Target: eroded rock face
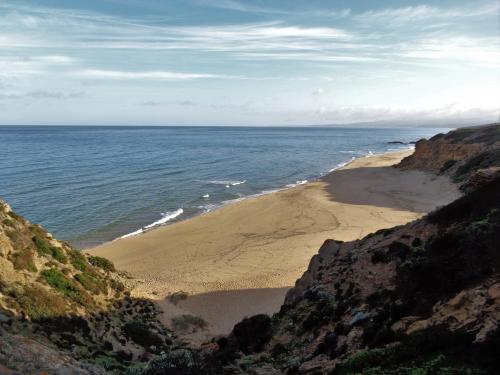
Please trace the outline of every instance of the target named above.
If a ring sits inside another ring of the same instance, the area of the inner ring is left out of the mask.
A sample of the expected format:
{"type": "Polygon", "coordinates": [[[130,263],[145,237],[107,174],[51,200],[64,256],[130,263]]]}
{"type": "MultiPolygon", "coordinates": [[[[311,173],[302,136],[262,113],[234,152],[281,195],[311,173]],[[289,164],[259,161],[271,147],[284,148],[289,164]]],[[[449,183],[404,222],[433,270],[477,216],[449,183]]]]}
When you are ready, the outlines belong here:
{"type": "Polygon", "coordinates": [[[417,169],[429,171],[438,174],[446,174],[462,185],[466,183],[472,175],[483,171],[478,178],[491,176],[492,171],[487,172],[491,168],[495,169],[500,163],[500,123],[480,127],[464,128],[445,134],[439,134],[428,140],[419,140],[415,145],[415,152],[401,161],[397,167],[404,169],[417,169]]]}

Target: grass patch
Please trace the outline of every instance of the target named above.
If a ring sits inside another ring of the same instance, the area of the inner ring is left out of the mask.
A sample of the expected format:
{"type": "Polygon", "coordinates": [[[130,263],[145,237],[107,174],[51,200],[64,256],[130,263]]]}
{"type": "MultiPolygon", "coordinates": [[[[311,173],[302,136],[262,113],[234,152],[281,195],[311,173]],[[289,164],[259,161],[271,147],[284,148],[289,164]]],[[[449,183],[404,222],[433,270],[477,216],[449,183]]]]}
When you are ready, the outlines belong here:
{"type": "Polygon", "coordinates": [[[84,272],[88,270],[89,266],[89,264],[86,258],[81,252],[77,250],[71,249],[68,253],[70,259],[70,263],[78,270],[84,272]]]}
{"type": "Polygon", "coordinates": [[[41,275],[49,285],[65,296],[78,303],[83,305],[92,304],[93,301],[76,283],[69,279],[59,270],[55,268],[50,268],[52,269],[42,271],[41,275]]]}
{"type": "Polygon", "coordinates": [[[84,273],[80,273],[74,276],[75,280],[79,282],[84,288],[93,294],[101,294],[99,293],[106,294],[107,292],[107,283],[103,280],[89,273],[85,272],[84,273]]]}
{"type": "Polygon", "coordinates": [[[183,315],[177,316],[171,319],[173,330],[179,330],[184,331],[191,327],[202,329],[206,328],[207,322],[202,318],[198,316],[187,314],[183,315]]]}
{"type": "Polygon", "coordinates": [[[89,261],[93,266],[98,267],[108,272],[115,272],[116,270],[113,263],[107,259],[102,257],[96,256],[91,256],[90,258],[89,256],[89,261]]]}
{"type": "Polygon", "coordinates": [[[31,272],[37,272],[36,266],[34,262],[34,255],[33,251],[29,248],[25,248],[25,249],[13,255],[12,258],[13,265],[16,270],[27,270],[31,272]]]}
{"type": "Polygon", "coordinates": [[[153,346],[159,347],[163,345],[163,341],[160,336],[150,330],[148,326],[144,323],[139,321],[130,321],[124,324],[122,328],[124,335],[132,340],[136,343],[144,347],[148,347],[153,346]]]}
{"type": "Polygon", "coordinates": [[[53,246],[36,234],[32,239],[36,247],[39,254],[42,255],[47,255],[51,256],[56,260],[61,263],[66,264],[68,260],[63,250],[60,248],[53,246]]]}

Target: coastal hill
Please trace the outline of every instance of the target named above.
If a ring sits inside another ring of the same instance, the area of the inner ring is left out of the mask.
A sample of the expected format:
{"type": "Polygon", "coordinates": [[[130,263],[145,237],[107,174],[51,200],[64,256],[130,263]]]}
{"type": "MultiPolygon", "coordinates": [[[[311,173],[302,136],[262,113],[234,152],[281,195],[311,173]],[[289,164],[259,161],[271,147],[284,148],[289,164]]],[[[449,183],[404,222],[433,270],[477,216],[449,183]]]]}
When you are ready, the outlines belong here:
{"type": "Polygon", "coordinates": [[[279,312],[271,316],[260,314],[246,318],[235,325],[230,334],[213,338],[199,347],[187,347],[159,322],[159,310],[151,301],[131,296],[129,286],[135,283],[106,259],[78,251],[54,238],[42,228],[15,214],[5,202],[0,206],[0,372],[9,374],[106,374],[342,374],[496,374],[500,372],[499,350],[500,344],[500,257],[497,241],[500,235],[500,123],[487,126],[461,129],[417,142],[415,152],[393,167],[404,170],[423,170],[453,180],[463,193],[459,198],[410,223],[376,231],[359,240],[343,242],[336,238],[326,240],[311,260],[307,270],[288,292],[279,312]]]}
{"type": "Polygon", "coordinates": [[[0,200],[0,373],[11,373],[6,369],[17,370],[19,374],[102,374],[109,370],[123,371],[125,365],[141,360],[146,360],[153,355],[170,349],[173,343],[171,335],[156,318],[159,312],[155,304],[145,299],[131,298],[125,284],[129,281],[126,275],[118,273],[111,262],[106,259],[88,255],[72,248],[69,244],[59,241],[41,227],[31,223],[11,210],[8,204],[0,200]]]}

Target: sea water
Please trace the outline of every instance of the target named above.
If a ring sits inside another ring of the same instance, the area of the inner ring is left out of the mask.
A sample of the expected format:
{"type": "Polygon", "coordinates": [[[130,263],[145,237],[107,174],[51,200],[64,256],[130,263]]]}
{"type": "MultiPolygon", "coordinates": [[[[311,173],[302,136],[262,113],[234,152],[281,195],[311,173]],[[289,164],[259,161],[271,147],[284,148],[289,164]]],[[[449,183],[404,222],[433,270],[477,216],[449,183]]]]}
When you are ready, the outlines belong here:
{"type": "Polygon", "coordinates": [[[124,236],[139,235],[145,231],[204,213],[241,199],[305,183],[316,178],[357,157],[410,147],[414,141],[448,130],[425,128],[376,128],[300,127],[167,127],[41,126],[0,126],[0,198],[5,200],[19,213],[31,221],[42,225],[59,239],[67,240],[78,247],[89,247],[124,236]]]}

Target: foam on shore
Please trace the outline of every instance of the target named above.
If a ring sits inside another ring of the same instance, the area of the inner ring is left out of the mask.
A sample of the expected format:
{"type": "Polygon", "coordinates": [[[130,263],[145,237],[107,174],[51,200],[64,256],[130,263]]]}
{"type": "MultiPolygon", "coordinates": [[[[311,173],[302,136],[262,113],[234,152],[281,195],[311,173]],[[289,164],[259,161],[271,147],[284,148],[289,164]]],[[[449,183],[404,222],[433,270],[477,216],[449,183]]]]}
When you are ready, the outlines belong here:
{"type": "Polygon", "coordinates": [[[145,232],[146,231],[165,224],[170,221],[183,214],[184,210],[180,207],[178,210],[170,212],[162,213],[162,218],[133,232],[124,235],[118,238],[125,238],[141,234],[145,232]]]}

